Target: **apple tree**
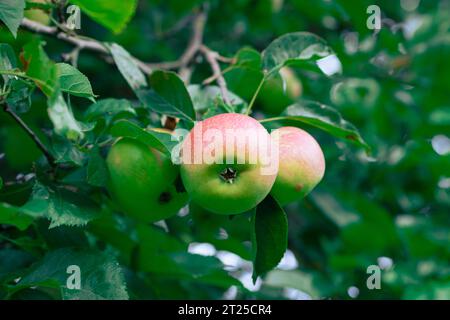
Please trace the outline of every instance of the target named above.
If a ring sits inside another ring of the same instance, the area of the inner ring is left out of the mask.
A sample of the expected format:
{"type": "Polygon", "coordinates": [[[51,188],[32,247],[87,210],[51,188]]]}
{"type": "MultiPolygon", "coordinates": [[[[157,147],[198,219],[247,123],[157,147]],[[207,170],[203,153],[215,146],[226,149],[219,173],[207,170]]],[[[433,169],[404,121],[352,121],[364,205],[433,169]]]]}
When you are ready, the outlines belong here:
{"type": "Polygon", "coordinates": [[[382,14],[377,28],[368,22],[370,1],[318,1],[313,3],[297,0],[164,1],[154,0],[4,0],[0,4],[0,299],[248,299],[351,298],[430,299],[449,298],[450,286],[448,274],[449,249],[450,161],[448,80],[449,60],[448,0],[434,3],[379,1],[382,14]],[[255,135],[259,146],[277,146],[276,170],[264,173],[263,156],[255,154],[255,135]],[[211,151],[211,139],[203,138],[212,132],[220,137],[221,146],[211,151]],[[370,270],[380,270],[379,285],[369,285],[370,270]],[[241,145],[225,135],[233,130],[241,145]]]}

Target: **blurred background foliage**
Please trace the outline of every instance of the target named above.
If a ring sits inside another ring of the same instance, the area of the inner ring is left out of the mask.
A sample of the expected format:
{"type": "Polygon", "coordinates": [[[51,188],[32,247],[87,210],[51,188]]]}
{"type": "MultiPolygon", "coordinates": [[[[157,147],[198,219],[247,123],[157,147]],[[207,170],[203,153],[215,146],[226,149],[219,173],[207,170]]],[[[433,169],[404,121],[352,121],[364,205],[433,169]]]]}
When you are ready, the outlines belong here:
{"type": "MultiPolygon", "coordinates": [[[[265,84],[255,103],[254,116],[258,118],[276,116],[300,97],[332,106],[357,127],[372,149],[371,155],[312,127],[304,127],[319,141],[326,156],[327,171],[319,187],[302,201],[288,206],[289,249],[279,266],[254,284],[251,280],[250,224],[245,215],[232,218],[211,215],[194,206],[156,226],[137,225],[122,216],[105,215],[80,228],[62,226],[50,229],[44,220],[23,231],[0,225],[0,295],[16,298],[46,298],[55,296],[54,290],[26,285],[39,282],[52,272],[46,268],[62,248],[96,247],[109,256],[117,257],[123,269],[129,297],[143,299],[212,299],[223,298],[324,299],[328,298],[389,299],[450,299],[450,59],[450,2],[425,0],[377,1],[227,0],[210,0],[204,43],[222,55],[230,57],[245,46],[261,51],[275,38],[289,32],[308,31],[323,37],[342,62],[342,74],[331,77],[292,67],[265,84]],[[381,8],[383,19],[382,29],[377,32],[366,27],[367,7],[375,2],[381,8]],[[382,269],[381,289],[369,290],[366,285],[369,265],[379,265],[382,269]],[[22,287],[9,290],[11,279],[26,274],[22,287]]],[[[113,33],[82,14],[82,33],[102,41],[117,42],[139,59],[156,62],[176,60],[185,48],[190,36],[189,28],[174,28],[180,20],[186,19],[202,1],[140,0],[134,18],[121,33],[113,33]]],[[[41,154],[27,135],[4,113],[0,113],[0,171],[3,187],[0,191],[0,201],[18,206],[26,203],[32,190],[41,154]]],[[[136,100],[132,91],[115,67],[91,52],[81,51],[77,67],[87,76],[100,99],[111,98],[136,100]]],[[[229,69],[224,75],[230,90],[248,102],[258,86],[260,76],[247,67],[229,69]]],[[[52,126],[46,113],[46,98],[38,91],[33,94],[31,109],[21,116],[44,140],[52,126]]],[[[0,28],[0,43],[10,43],[18,55],[25,44],[37,36],[22,30],[15,41],[5,27],[0,28]]],[[[53,61],[62,61],[61,53],[71,52],[71,46],[52,38],[46,38],[45,50],[53,61]]],[[[198,84],[211,75],[209,67],[200,57],[195,63],[191,83],[198,84]]],[[[102,192],[90,193],[105,212],[118,210],[102,192]]],[[[66,175],[65,181],[90,192],[79,170],[66,175]]],[[[91,102],[74,97],[71,102],[76,116],[82,115],[91,102]]],[[[86,255],[87,268],[103,258],[93,255],[86,255]]],[[[78,255],[77,249],[71,249],[66,255],[78,255]]],[[[143,120],[148,115],[142,111],[138,111],[143,120]]]]}

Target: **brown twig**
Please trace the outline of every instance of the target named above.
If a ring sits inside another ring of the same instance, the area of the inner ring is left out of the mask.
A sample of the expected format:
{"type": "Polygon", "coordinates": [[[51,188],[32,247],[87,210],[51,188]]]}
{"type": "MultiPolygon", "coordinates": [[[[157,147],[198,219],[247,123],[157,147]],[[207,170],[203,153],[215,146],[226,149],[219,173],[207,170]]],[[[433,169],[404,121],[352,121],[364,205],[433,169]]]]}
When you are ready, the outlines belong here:
{"type": "Polygon", "coordinates": [[[217,52],[216,51],[217,55],[217,60],[221,62],[230,64],[234,64],[236,60],[234,57],[226,57],[221,55],[217,52]]]}
{"type": "Polygon", "coordinates": [[[218,77],[222,76],[226,73],[233,69],[233,65],[236,63],[236,59],[234,58],[221,57],[223,58],[221,59],[218,58],[220,57],[219,55],[217,60],[222,62],[230,64],[230,65],[221,71],[221,73],[211,75],[211,76],[203,80],[202,84],[204,85],[208,85],[217,80],[218,77]]]}
{"type": "MultiPolygon", "coordinates": [[[[110,53],[106,47],[100,42],[94,39],[82,38],[78,36],[68,34],[62,31],[55,27],[46,26],[34,21],[24,18],[21,23],[21,26],[33,32],[45,35],[51,36],[69,43],[75,46],[81,50],[87,50],[99,53],[101,54],[110,55],[110,53]]],[[[139,67],[144,73],[149,74],[156,68],[164,68],[156,64],[146,63],[136,58],[133,58],[139,67]]],[[[171,69],[170,64],[167,69],[171,69]]]]}
{"type": "Polygon", "coordinates": [[[159,39],[161,39],[169,37],[177,33],[186,27],[195,18],[195,14],[188,14],[177,22],[175,22],[177,23],[168,29],[157,33],[156,33],[155,37],[159,39]]]}
{"type": "MultiPolygon", "coordinates": [[[[191,71],[189,65],[201,48],[203,41],[203,37],[207,16],[207,8],[205,4],[193,15],[192,22],[192,34],[186,49],[179,59],[173,61],[157,63],[147,63],[133,57],[133,59],[143,73],[150,74],[156,69],[177,69],[185,81],[189,80],[191,71]]],[[[71,44],[78,48],[77,53],[84,49],[99,53],[105,55],[106,62],[113,62],[110,56],[109,50],[98,40],[78,36],[56,27],[46,26],[34,21],[24,18],[22,21],[21,26],[33,32],[55,37],[71,44]]]]}
{"type": "MultiPolygon", "coordinates": [[[[193,20],[193,31],[190,40],[186,49],[178,60],[158,63],[147,63],[133,57],[134,60],[142,71],[147,74],[149,74],[155,69],[177,69],[185,67],[190,63],[202,44],[205,25],[207,16],[205,10],[200,10],[195,16],[193,20]]],[[[21,23],[21,26],[33,32],[50,36],[52,36],[69,43],[77,47],[81,50],[87,50],[108,55],[110,54],[107,48],[100,42],[94,39],[77,36],[73,34],[69,34],[54,27],[46,26],[37,22],[24,18],[21,23]]]]}
{"type": "Polygon", "coordinates": [[[153,64],[154,67],[164,69],[180,69],[186,67],[192,60],[196,54],[200,49],[203,42],[203,35],[207,17],[205,10],[201,10],[196,16],[193,21],[193,27],[192,35],[186,49],[179,59],[174,61],[165,62],[153,64]]]}
{"type": "Polygon", "coordinates": [[[218,85],[221,91],[222,97],[223,99],[226,104],[231,105],[231,103],[228,96],[228,91],[225,79],[224,78],[219,64],[218,59],[219,54],[216,52],[203,45],[200,48],[200,50],[203,54],[208,62],[213,72],[213,76],[217,82],[218,85]]]}
{"type": "Polygon", "coordinates": [[[64,9],[66,4],[66,1],[65,0],[62,0],[58,1],[54,1],[55,5],[57,5],[57,11],[58,21],[60,24],[64,24],[66,22],[64,13],[64,9]]]}
{"type": "Polygon", "coordinates": [[[44,25],[26,18],[24,18],[21,23],[21,26],[33,32],[46,35],[53,36],[61,40],[63,40],[76,46],[81,49],[85,49],[101,53],[108,54],[107,48],[97,41],[92,39],[85,39],[72,35],[70,35],[61,31],[57,28],[44,25]]]}
{"type": "Polygon", "coordinates": [[[202,83],[205,86],[210,84],[217,80],[218,77],[222,76],[232,68],[230,67],[223,69],[220,74],[213,74],[209,77],[203,80],[202,83]]]}
{"type": "Polygon", "coordinates": [[[56,165],[54,157],[52,155],[46,147],[39,138],[28,126],[9,106],[6,102],[4,105],[3,110],[13,118],[23,129],[30,137],[35,143],[37,146],[42,152],[46,158],[51,167],[55,167],[56,165]]]}
{"type": "MultiPolygon", "coordinates": [[[[132,58],[144,73],[149,74],[156,69],[177,69],[184,74],[189,75],[188,66],[198,52],[202,52],[204,56],[210,65],[213,72],[212,76],[204,81],[208,83],[213,81],[217,81],[222,93],[225,103],[230,104],[227,87],[220,67],[219,62],[229,63],[233,63],[235,59],[224,57],[203,45],[203,37],[207,16],[207,9],[204,5],[190,20],[192,20],[192,34],[186,49],[178,60],[156,63],[146,63],[134,57],[132,58]]],[[[22,21],[21,26],[33,32],[55,37],[74,45],[79,50],[88,50],[106,55],[108,56],[106,60],[111,62],[112,60],[108,58],[110,54],[109,50],[99,41],[90,38],[82,37],[66,32],[55,27],[46,26],[37,22],[24,18],[22,21]]]]}

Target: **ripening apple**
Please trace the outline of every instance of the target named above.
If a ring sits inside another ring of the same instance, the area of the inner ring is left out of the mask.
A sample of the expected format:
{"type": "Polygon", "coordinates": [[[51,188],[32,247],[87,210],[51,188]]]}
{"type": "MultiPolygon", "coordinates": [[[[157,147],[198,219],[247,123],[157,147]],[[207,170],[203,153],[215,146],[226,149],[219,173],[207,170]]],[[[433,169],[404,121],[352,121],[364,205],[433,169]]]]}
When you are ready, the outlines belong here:
{"type": "Polygon", "coordinates": [[[275,130],[271,133],[274,139],[278,139],[279,153],[279,169],[277,178],[271,192],[272,196],[282,205],[301,199],[306,195],[320,182],[324,175],[325,169],[325,161],[323,153],[317,141],[309,134],[304,130],[294,127],[282,127],[275,130]]]}
{"type": "Polygon", "coordinates": [[[272,138],[267,131],[257,120],[245,115],[233,113],[227,113],[214,116],[197,123],[184,140],[181,150],[182,157],[181,174],[183,184],[194,202],[204,208],[214,213],[227,215],[243,213],[253,208],[267,196],[273,186],[278,169],[270,150],[272,138]]]}
{"type": "Polygon", "coordinates": [[[108,187],[113,197],[124,212],[133,217],[144,222],[153,222],[165,219],[175,214],[186,204],[189,196],[185,193],[178,193],[174,184],[179,172],[177,167],[172,164],[169,157],[137,140],[129,138],[122,138],[111,147],[106,160],[110,178],[108,187]]]}

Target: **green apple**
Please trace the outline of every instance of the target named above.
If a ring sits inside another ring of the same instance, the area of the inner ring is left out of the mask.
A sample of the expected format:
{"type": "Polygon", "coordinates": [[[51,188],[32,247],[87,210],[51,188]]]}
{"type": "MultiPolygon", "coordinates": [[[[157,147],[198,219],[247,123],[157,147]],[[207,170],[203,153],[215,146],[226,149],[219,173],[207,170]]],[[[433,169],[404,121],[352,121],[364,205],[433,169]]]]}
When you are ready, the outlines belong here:
{"type": "Polygon", "coordinates": [[[170,158],[155,149],[153,149],[141,142],[130,138],[122,138],[111,147],[106,160],[110,178],[108,187],[113,197],[125,213],[144,222],[155,222],[169,217],[175,214],[187,203],[188,197],[186,193],[178,193],[174,184],[179,172],[178,168],[171,163],[170,158]]]}
{"type": "Polygon", "coordinates": [[[227,113],[214,116],[197,123],[185,139],[181,151],[182,155],[181,176],[185,187],[194,202],[205,209],[214,213],[227,215],[243,213],[253,208],[267,196],[273,186],[279,166],[274,166],[270,148],[272,140],[270,135],[267,131],[257,120],[245,115],[233,113],[227,113]]]}
{"type": "Polygon", "coordinates": [[[282,205],[301,199],[311,191],[322,179],[325,171],[325,161],[323,153],[317,141],[309,134],[305,131],[301,129],[293,127],[281,127],[271,133],[274,139],[278,139],[279,153],[279,169],[277,178],[271,192],[274,198],[282,205]]]}
{"type": "Polygon", "coordinates": [[[278,115],[282,112],[297,99],[302,95],[302,84],[300,80],[292,69],[288,67],[283,67],[277,76],[273,76],[266,80],[257,99],[257,104],[261,107],[263,111],[270,115],[278,115]]]}

